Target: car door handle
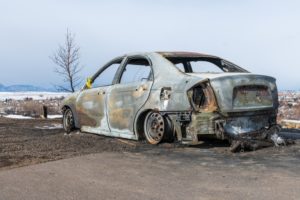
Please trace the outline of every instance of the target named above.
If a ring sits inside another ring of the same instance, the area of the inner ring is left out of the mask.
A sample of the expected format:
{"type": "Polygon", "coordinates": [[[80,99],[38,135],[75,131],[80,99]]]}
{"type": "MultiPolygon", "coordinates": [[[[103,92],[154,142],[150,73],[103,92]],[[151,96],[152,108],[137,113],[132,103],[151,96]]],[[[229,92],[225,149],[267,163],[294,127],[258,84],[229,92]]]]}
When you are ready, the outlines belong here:
{"type": "Polygon", "coordinates": [[[143,92],[144,91],[148,89],[147,85],[140,85],[142,86],[138,86],[136,89],[137,92],[140,88],[142,88],[143,92]]]}
{"type": "Polygon", "coordinates": [[[98,95],[104,95],[105,93],[105,91],[100,91],[99,90],[98,95]]]}

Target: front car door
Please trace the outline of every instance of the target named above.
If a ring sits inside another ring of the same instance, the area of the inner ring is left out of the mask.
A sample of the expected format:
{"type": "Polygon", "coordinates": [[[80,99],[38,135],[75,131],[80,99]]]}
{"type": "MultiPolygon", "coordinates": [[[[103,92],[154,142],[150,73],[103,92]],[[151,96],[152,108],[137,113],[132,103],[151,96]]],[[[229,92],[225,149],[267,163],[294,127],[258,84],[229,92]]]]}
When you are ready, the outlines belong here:
{"type": "Polygon", "coordinates": [[[152,71],[151,62],[145,57],[128,57],[124,63],[121,71],[119,79],[115,85],[111,87],[109,93],[107,97],[107,106],[108,122],[113,136],[135,139],[138,137],[134,133],[134,122],[136,115],[139,110],[145,103],[150,93],[153,82],[153,75],[152,71]]]}
{"type": "Polygon", "coordinates": [[[119,58],[112,61],[99,70],[92,78],[92,88],[88,89],[88,88],[83,89],[79,95],[77,99],[76,109],[78,113],[79,121],[81,126],[81,130],[85,132],[89,132],[99,134],[109,135],[110,131],[107,120],[106,102],[106,97],[108,92],[112,86],[114,82],[115,76],[118,70],[123,59],[119,58]]]}

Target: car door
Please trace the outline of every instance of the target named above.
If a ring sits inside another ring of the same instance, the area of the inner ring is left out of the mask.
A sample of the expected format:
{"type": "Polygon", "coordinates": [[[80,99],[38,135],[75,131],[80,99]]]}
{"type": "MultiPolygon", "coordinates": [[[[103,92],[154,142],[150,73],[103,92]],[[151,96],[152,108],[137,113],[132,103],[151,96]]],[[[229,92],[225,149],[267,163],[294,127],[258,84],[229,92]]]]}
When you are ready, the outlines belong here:
{"type": "Polygon", "coordinates": [[[86,88],[81,91],[77,99],[76,109],[78,113],[79,120],[81,127],[82,131],[100,134],[109,135],[110,131],[107,120],[106,101],[106,96],[108,92],[112,86],[114,82],[115,76],[117,72],[122,61],[122,57],[121,59],[114,60],[109,63],[102,68],[93,76],[91,81],[92,83],[92,88],[86,88]]]}
{"type": "Polygon", "coordinates": [[[107,108],[108,120],[109,124],[112,134],[116,134],[116,136],[128,138],[135,138],[134,131],[134,121],[136,114],[139,110],[145,103],[149,96],[153,82],[153,75],[152,71],[151,62],[145,57],[130,57],[126,59],[121,70],[119,79],[117,83],[111,88],[107,97],[107,108]]]}

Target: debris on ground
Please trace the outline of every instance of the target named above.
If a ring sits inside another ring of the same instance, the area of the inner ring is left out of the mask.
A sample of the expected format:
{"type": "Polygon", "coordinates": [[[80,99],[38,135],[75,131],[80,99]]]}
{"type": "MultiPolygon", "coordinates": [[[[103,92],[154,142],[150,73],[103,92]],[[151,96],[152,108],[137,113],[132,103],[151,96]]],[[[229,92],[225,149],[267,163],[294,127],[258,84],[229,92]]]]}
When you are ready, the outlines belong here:
{"type": "Polygon", "coordinates": [[[254,137],[248,136],[246,137],[234,138],[231,142],[230,152],[242,152],[246,150],[249,150],[254,151],[262,148],[274,146],[276,147],[290,145],[290,144],[294,144],[294,141],[289,139],[285,139],[277,134],[281,131],[279,126],[274,126],[267,130],[266,130],[260,134],[260,137],[254,137]]]}

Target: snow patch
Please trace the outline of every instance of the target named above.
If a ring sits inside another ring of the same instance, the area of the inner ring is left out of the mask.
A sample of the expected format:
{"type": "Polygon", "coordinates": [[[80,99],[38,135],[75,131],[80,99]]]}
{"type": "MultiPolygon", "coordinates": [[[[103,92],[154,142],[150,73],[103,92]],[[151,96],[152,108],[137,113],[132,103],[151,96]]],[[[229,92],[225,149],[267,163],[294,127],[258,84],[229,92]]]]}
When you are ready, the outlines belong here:
{"type": "Polygon", "coordinates": [[[47,115],[47,118],[50,119],[58,119],[64,117],[61,115],[47,115]]]}
{"type": "MultiPolygon", "coordinates": [[[[34,119],[33,117],[20,115],[16,115],[12,114],[7,115],[3,114],[5,115],[0,115],[1,116],[6,118],[17,119],[34,119]]],[[[47,118],[50,119],[58,119],[62,118],[62,115],[48,115],[47,118]]]]}
{"type": "Polygon", "coordinates": [[[4,115],[2,116],[6,118],[17,119],[34,119],[32,117],[20,115],[14,115],[10,114],[12,115],[4,115]]]}
{"type": "Polygon", "coordinates": [[[0,92],[0,100],[3,101],[7,99],[19,100],[23,100],[27,98],[31,98],[34,100],[44,100],[58,98],[64,98],[71,94],[70,93],[52,92],[0,92]]]}
{"type": "Polygon", "coordinates": [[[53,129],[62,129],[63,128],[62,124],[50,124],[52,125],[39,126],[35,126],[36,129],[50,130],[53,129]]]}
{"type": "Polygon", "coordinates": [[[283,119],[282,122],[289,123],[291,123],[300,124],[300,120],[293,120],[283,119]]]}

